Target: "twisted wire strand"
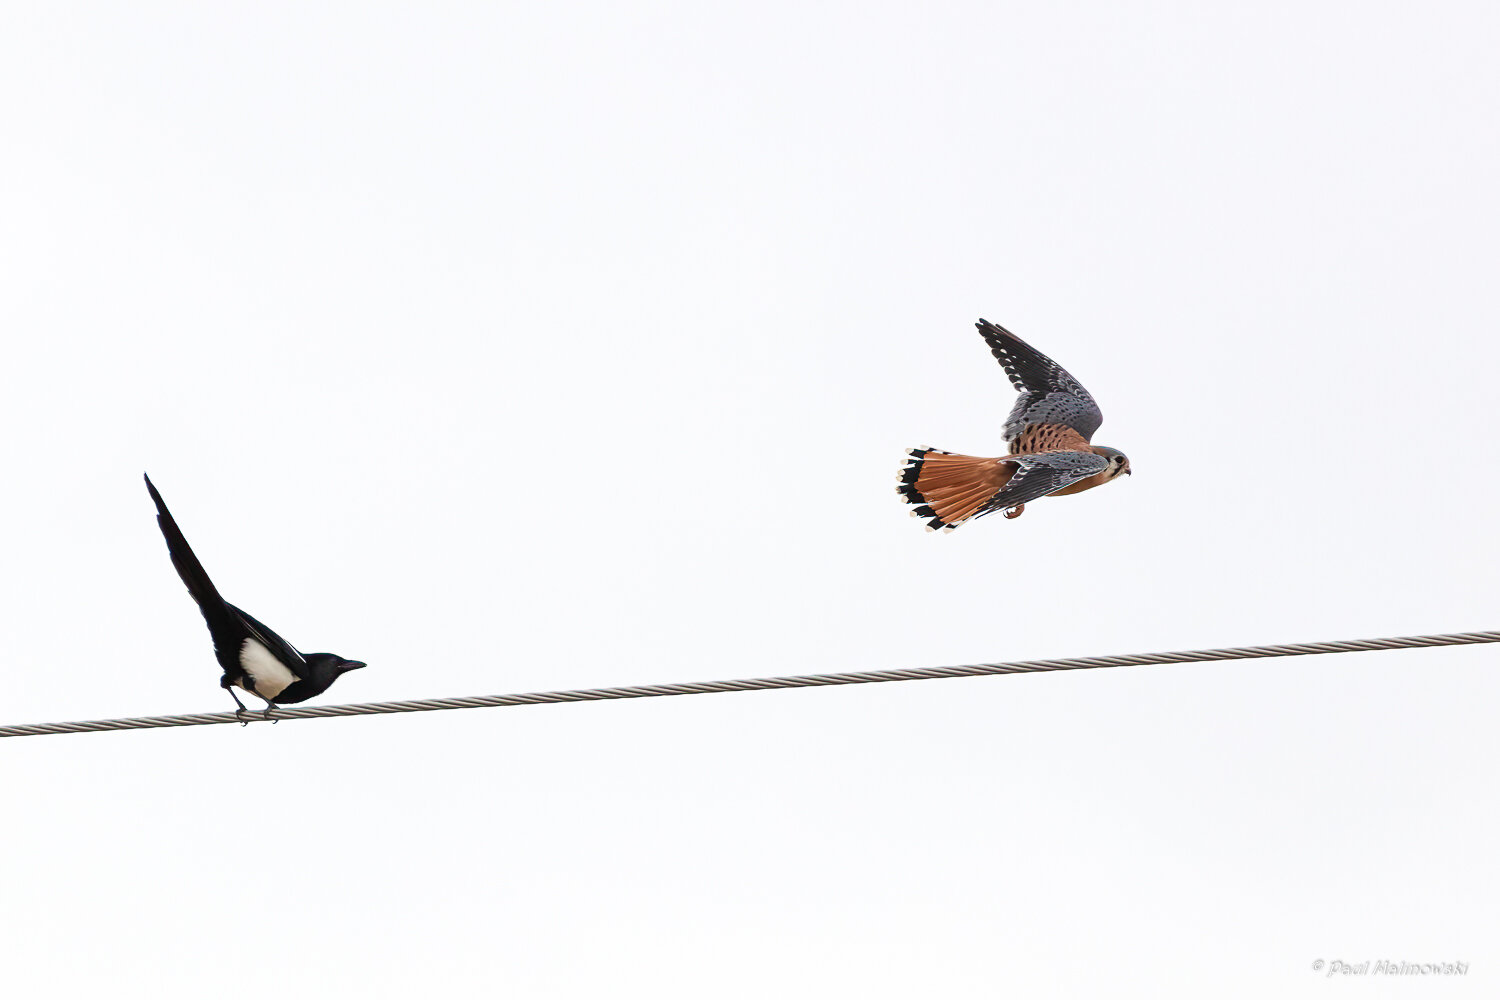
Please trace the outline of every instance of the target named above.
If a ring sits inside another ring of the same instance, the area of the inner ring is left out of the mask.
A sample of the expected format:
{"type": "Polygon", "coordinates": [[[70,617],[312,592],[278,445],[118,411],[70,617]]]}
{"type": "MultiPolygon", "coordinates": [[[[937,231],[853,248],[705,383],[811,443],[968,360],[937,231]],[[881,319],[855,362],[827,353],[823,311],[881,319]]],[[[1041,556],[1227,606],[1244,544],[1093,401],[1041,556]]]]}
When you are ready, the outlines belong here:
{"type": "MultiPolygon", "coordinates": [[[[919,680],[1131,666],[1387,650],[1500,642],[1500,631],[1419,636],[1105,656],[827,674],[800,675],[606,688],[275,709],[274,720],[306,719],[573,702],[596,701],[919,680]]],[[[241,719],[229,712],[6,726],[0,728],[0,737],[9,737],[237,723],[241,719]]],[[[261,711],[247,713],[246,721],[264,722],[261,711]]]]}

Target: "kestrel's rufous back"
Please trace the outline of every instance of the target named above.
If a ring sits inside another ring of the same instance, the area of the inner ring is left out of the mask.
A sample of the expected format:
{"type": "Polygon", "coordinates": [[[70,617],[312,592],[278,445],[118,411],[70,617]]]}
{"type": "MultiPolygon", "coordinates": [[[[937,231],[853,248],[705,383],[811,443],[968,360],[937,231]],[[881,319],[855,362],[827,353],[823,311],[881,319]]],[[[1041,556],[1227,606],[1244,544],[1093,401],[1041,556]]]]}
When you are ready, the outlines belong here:
{"type": "Polygon", "coordinates": [[[983,458],[930,449],[911,449],[897,488],[908,503],[917,504],[911,515],[929,518],[927,529],[950,531],[969,520],[1002,509],[1008,519],[1020,516],[1026,503],[1044,496],[1079,493],[1131,472],[1129,460],[1117,449],[1089,444],[1103,417],[1091,395],[1064,369],[1007,330],[982,319],[976,325],[1020,395],[1003,428],[1010,454],[1000,458],[983,458]]]}

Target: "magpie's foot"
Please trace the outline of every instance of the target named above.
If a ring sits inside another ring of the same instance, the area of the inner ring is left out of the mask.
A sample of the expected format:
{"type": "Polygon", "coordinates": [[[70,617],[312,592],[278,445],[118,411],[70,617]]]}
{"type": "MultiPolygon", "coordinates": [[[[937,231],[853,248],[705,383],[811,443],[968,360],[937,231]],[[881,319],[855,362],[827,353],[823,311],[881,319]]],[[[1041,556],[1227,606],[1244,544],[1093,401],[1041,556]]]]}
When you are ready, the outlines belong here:
{"type": "Polygon", "coordinates": [[[236,709],[235,715],[242,726],[248,726],[248,714],[246,710],[242,705],[236,709]]]}
{"type": "Polygon", "coordinates": [[[270,721],[274,724],[279,722],[279,718],[275,717],[274,712],[275,705],[268,704],[262,715],[262,719],[265,721],[270,721]]]}

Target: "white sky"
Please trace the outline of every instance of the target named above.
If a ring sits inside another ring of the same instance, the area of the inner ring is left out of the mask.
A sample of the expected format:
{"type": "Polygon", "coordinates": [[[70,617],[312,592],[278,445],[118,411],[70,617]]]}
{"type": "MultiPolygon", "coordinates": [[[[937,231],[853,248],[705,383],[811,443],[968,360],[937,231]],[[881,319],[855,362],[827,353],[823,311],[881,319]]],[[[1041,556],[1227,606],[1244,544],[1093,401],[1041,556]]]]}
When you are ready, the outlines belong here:
{"type": "MultiPolygon", "coordinates": [[[[226,710],[206,630],[169,564],[139,475],[150,471],[222,592],[300,646],[367,660],[324,703],[1498,628],[1493,424],[1500,251],[1500,14],[1488,4],[322,4],[14,5],[0,34],[0,407],[6,470],[0,584],[7,638],[0,723],[226,710]],[[1069,367],[1103,404],[1102,442],[1131,455],[1133,479],[934,537],[904,515],[893,480],[910,444],[995,455],[1011,391],[970,324],[981,315],[1009,326],[1069,367]]],[[[1500,981],[1493,647],[5,741],[0,986],[10,996],[699,998],[1493,995],[1500,981]],[[1468,961],[1462,981],[1327,980],[1313,961],[1468,961]]]]}

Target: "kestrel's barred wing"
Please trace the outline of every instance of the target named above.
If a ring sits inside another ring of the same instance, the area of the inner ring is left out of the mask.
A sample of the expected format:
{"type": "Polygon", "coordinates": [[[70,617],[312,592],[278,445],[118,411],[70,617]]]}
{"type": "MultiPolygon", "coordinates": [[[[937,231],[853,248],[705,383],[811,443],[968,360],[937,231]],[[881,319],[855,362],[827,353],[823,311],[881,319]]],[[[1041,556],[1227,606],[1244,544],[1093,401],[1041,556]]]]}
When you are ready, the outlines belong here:
{"type": "Polygon", "coordinates": [[[1110,463],[1105,457],[1087,452],[1058,450],[1035,454],[988,458],[956,454],[935,449],[912,449],[897,488],[909,504],[914,504],[913,516],[927,517],[929,530],[950,530],[972,518],[1018,506],[1065,488],[1107,469],[1110,463]]]}
{"type": "Polygon", "coordinates": [[[1061,425],[1075,429],[1087,442],[1102,423],[1102,414],[1091,395],[1066,370],[1007,330],[981,319],[976,326],[1020,394],[1004,426],[1004,438],[1011,443],[1029,427],[1037,425],[1061,425]]]}
{"type": "Polygon", "coordinates": [[[1084,479],[1104,471],[1109,465],[1109,460],[1103,456],[1087,452],[1069,451],[1052,451],[1029,455],[1009,457],[1003,460],[1019,467],[1005,487],[979,509],[974,517],[1018,506],[1066,488],[1084,479]]]}

